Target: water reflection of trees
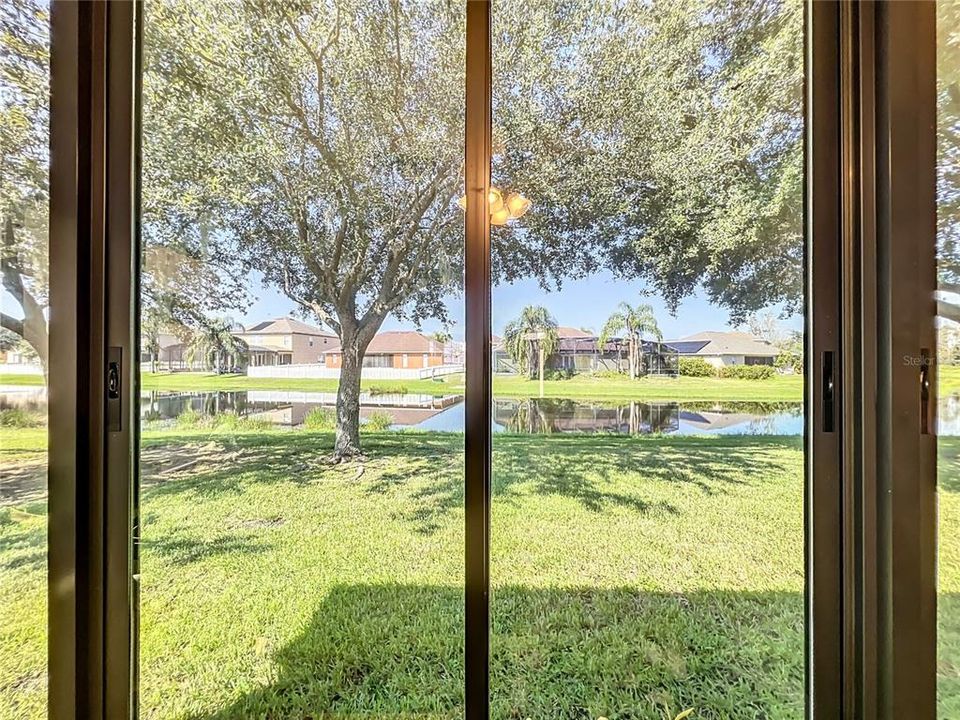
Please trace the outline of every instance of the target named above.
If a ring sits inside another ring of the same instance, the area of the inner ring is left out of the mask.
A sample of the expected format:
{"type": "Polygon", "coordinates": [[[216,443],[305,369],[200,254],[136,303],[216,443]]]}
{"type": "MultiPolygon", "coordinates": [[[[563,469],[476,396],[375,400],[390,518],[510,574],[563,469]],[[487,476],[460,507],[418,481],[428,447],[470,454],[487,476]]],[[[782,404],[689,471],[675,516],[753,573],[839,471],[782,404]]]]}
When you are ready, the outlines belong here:
{"type": "Polygon", "coordinates": [[[784,417],[803,417],[803,404],[795,402],[746,402],[726,403],[707,401],[685,403],[628,401],[614,402],[585,402],[571,399],[532,398],[528,399],[494,399],[494,421],[508,432],[532,434],[572,433],[579,432],[630,434],[674,433],[681,430],[681,420],[696,427],[702,424],[704,429],[725,427],[723,422],[725,415],[747,434],[779,434],[779,424],[784,417]]]}
{"type": "Polygon", "coordinates": [[[509,432],[532,434],[547,434],[569,432],[606,432],[624,434],[643,434],[676,432],[679,428],[679,406],[675,403],[648,403],[629,401],[617,404],[588,404],[569,399],[507,399],[494,401],[494,420],[509,432]]]}
{"type": "Polygon", "coordinates": [[[140,404],[142,418],[149,420],[172,419],[189,410],[202,415],[211,416],[227,413],[231,413],[242,416],[258,410],[255,404],[248,401],[246,392],[228,391],[215,391],[200,393],[175,393],[151,391],[142,393],[140,404]]]}

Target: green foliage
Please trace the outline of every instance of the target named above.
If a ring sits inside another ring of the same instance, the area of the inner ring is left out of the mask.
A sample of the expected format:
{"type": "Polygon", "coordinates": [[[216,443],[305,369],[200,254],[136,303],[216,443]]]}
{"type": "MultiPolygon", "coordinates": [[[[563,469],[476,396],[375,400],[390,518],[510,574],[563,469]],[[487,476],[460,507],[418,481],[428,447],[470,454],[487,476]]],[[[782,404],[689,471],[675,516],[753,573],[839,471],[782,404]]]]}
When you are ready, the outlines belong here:
{"type": "Polygon", "coordinates": [[[560,369],[545,369],[544,376],[545,380],[558,381],[569,380],[577,374],[572,369],[568,368],[562,368],[560,369]]]}
{"type": "Polygon", "coordinates": [[[372,432],[378,432],[386,430],[394,423],[394,417],[388,412],[377,410],[369,414],[365,422],[361,429],[372,432]]]}
{"type": "Polygon", "coordinates": [[[544,360],[554,353],[559,343],[556,320],[544,306],[525,306],[517,319],[509,321],[504,329],[503,343],[507,353],[520,369],[525,367],[529,378],[538,376],[540,355],[542,351],[544,360]]]}
{"type": "Polygon", "coordinates": [[[188,429],[197,427],[201,419],[201,415],[191,408],[187,408],[178,415],[175,422],[175,426],[182,429],[188,429]]]}
{"type": "Polygon", "coordinates": [[[392,383],[390,384],[373,384],[366,387],[365,389],[368,394],[372,396],[392,394],[406,394],[408,390],[407,386],[402,383],[392,383]]]}
{"type": "Polygon", "coordinates": [[[303,427],[308,430],[322,431],[333,430],[336,426],[336,414],[333,408],[318,406],[309,410],[304,418],[303,427]]]}
{"type": "Polygon", "coordinates": [[[620,371],[604,369],[592,371],[589,375],[590,377],[600,379],[611,379],[622,380],[626,378],[626,374],[620,371]]]}
{"type": "Polygon", "coordinates": [[[681,357],[679,360],[679,373],[681,376],[696,377],[715,377],[717,374],[717,368],[702,358],[688,357],[681,357]]]}
{"type": "Polygon", "coordinates": [[[265,431],[273,429],[274,425],[267,420],[259,418],[252,418],[240,416],[233,412],[227,412],[214,415],[203,415],[188,407],[177,417],[174,425],[179,429],[187,430],[194,429],[229,432],[252,431],[265,431]]]}
{"type": "Polygon", "coordinates": [[[609,317],[601,331],[597,341],[600,348],[604,347],[611,338],[621,333],[625,333],[629,348],[629,374],[632,379],[646,373],[646,369],[643,365],[642,341],[647,334],[660,342],[662,337],[653,308],[648,304],[643,304],[633,307],[625,302],[620,302],[617,310],[609,317]]]}
{"type": "Polygon", "coordinates": [[[803,374],[803,354],[800,352],[796,352],[789,350],[781,352],[775,359],[774,363],[774,367],[782,371],[789,369],[798,374],[803,374]]]}
{"type": "Polygon", "coordinates": [[[4,427],[25,428],[43,427],[46,423],[46,416],[42,413],[29,411],[22,408],[4,408],[0,410],[0,426],[4,427]]]}
{"type": "Polygon", "coordinates": [[[719,369],[719,377],[724,378],[731,378],[749,380],[764,380],[772,378],[776,372],[774,367],[770,365],[728,365],[719,369]]]}

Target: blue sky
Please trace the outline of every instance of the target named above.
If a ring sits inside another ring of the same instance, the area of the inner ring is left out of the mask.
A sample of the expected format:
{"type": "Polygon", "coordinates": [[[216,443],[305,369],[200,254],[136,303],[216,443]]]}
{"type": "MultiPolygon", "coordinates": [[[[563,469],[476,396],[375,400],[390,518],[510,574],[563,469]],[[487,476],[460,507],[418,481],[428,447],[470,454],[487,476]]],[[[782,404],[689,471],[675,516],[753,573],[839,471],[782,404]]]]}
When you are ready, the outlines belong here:
{"type": "MultiPolygon", "coordinates": [[[[546,292],[533,280],[525,280],[514,284],[497,286],[493,292],[493,333],[501,335],[504,325],[516,316],[525,305],[538,304],[548,307],[560,325],[599,330],[619,302],[626,301],[635,304],[643,302],[653,306],[665,339],[675,339],[701,331],[730,329],[728,311],[711,304],[702,294],[690,298],[681,305],[674,317],[658,297],[641,295],[645,283],[617,280],[607,273],[600,273],[583,280],[565,282],[561,291],[546,292]]],[[[251,297],[257,299],[246,313],[236,317],[246,325],[266,319],[295,313],[295,305],[275,289],[264,288],[256,278],[251,278],[249,286],[251,297]]],[[[456,339],[463,339],[463,300],[452,296],[448,301],[449,315],[455,324],[449,329],[456,339]]],[[[388,317],[383,326],[384,330],[412,328],[411,323],[388,317]]],[[[802,330],[802,317],[797,315],[783,320],[784,329],[802,330]]],[[[426,333],[442,328],[437,321],[427,321],[422,326],[426,333]]]]}

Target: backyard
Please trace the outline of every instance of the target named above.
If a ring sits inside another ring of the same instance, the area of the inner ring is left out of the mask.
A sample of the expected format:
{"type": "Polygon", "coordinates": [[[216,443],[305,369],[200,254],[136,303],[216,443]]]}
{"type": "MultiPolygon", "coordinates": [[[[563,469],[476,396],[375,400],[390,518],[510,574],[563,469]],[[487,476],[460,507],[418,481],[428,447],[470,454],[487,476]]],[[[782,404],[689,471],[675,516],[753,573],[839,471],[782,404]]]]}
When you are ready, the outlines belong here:
{"type": "MultiPolygon", "coordinates": [[[[462,705],[463,435],[437,432],[365,432],[366,464],[329,465],[332,433],[275,427],[237,417],[217,430],[147,423],[143,433],[141,703],[143,718],[354,717],[456,718],[462,705]]],[[[496,718],[669,718],[690,707],[696,718],[797,718],[803,705],[803,448],[800,436],[530,435],[503,433],[495,436],[491,555],[492,601],[492,716],[496,718]]],[[[42,498],[28,496],[0,510],[0,719],[41,718],[45,692],[45,505],[42,498]]],[[[955,609],[960,588],[960,547],[941,547],[941,707],[960,710],[960,630],[955,609]]],[[[960,529],[960,441],[942,438],[940,508],[943,538],[960,529]]],[[[0,427],[0,452],[6,472],[43,463],[44,428],[0,427]]],[[[240,378],[185,378],[194,383],[241,382],[240,378]]],[[[755,398],[766,381],[753,382],[755,398]]]]}
{"type": "MultiPolygon", "coordinates": [[[[175,431],[146,433],[144,452],[141,677],[144,718],[298,717],[324,709],[318,717],[455,717],[462,692],[462,436],[451,434],[369,434],[365,441],[372,459],[363,468],[323,464],[332,441],[326,433],[257,430],[210,433],[175,431]]],[[[513,435],[496,438],[492,537],[494,717],[667,717],[694,706],[697,718],[798,717],[803,697],[802,447],[798,438],[707,438],[535,437],[513,435]]],[[[5,581],[0,594],[0,645],[21,650],[0,660],[3,717],[38,717],[44,690],[44,524],[42,503],[4,510],[0,554],[5,581]]]]}

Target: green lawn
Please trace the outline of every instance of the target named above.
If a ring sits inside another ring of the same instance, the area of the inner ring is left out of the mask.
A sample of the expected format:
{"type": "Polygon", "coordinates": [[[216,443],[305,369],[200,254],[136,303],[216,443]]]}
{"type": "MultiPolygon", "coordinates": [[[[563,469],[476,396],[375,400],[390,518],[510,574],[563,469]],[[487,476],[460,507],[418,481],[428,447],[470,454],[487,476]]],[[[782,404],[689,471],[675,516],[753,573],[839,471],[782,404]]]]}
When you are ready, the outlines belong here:
{"type": "MultiPolygon", "coordinates": [[[[779,375],[767,380],[756,381],[732,379],[680,377],[676,378],[648,377],[632,381],[626,378],[603,378],[580,375],[570,379],[545,381],[545,397],[592,399],[758,401],[802,401],[803,376],[793,375],[779,375]]],[[[204,373],[143,373],[142,389],[176,391],[283,390],[336,392],[338,381],[334,379],[251,378],[244,375],[219,375],[204,373]]],[[[463,374],[436,380],[364,380],[363,388],[386,392],[403,392],[441,395],[464,392],[463,374]]],[[[498,397],[539,397],[539,381],[512,376],[495,375],[493,388],[498,397]]],[[[0,385],[25,385],[40,384],[40,376],[11,375],[0,375],[0,385]]]]}
{"type": "MultiPolygon", "coordinates": [[[[203,432],[147,431],[142,450],[148,479],[142,498],[143,525],[141,670],[142,718],[248,718],[451,718],[459,716],[462,694],[463,463],[461,434],[385,433],[364,436],[370,460],[363,469],[322,463],[333,442],[330,434],[301,431],[203,432]]],[[[711,437],[545,436],[497,435],[495,441],[491,552],[492,602],[492,701],[494,718],[668,718],[690,706],[696,719],[801,718],[803,701],[803,454],[801,438],[715,436],[711,437]]],[[[41,503],[0,513],[0,718],[41,718],[44,693],[45,522],[41,503]]],[[[940,558],[944,646],[940,667],[946,717],[955,715],[960,694],[960,618],[953,610],[960,586],[960,547],[944,542],[940,558]]],[[[957,537],[960,524],[960,481],[942,482],[940,506],[943,537],[957,537]]],[[[960,477],[960,444],[945,439],[943,466],[951,478],[960,477]]]]}
{"type": "MultiPolygon", "coordinates": [[[[197,458],[198,463],[150,484],[143,492],[142,633],[142,716],[146,718],[355,717],[455,717],[462,700],[463,436],[421,433],[370,434],[365,437],[371,460],[360,475],[356,466],[334,467],[321,463],[332,437],[303,431],[203,434],[162,431],[144,437],[144,463],[155,476],[163,458],[172,466],[197,458]]],[[[802,700],[802,449],[799,439],[496,436],[492,541],[493,617],[493,717],[661,718],[692,706],[701,718],[799,717],[802,700]]],[[[0,530],[0,646],[1,717],[16,717],[8,703],[23,702],[23,717],[38,717],[43,693],[43,508],[27,508],[34,514],[8,513],[0,530]]]]}
{"type": "Polygon", "coordinates": [[[938,369],[939,395],[944,396],[960,392],[960,366],[946,365],[940,365],[938,369]]]}

